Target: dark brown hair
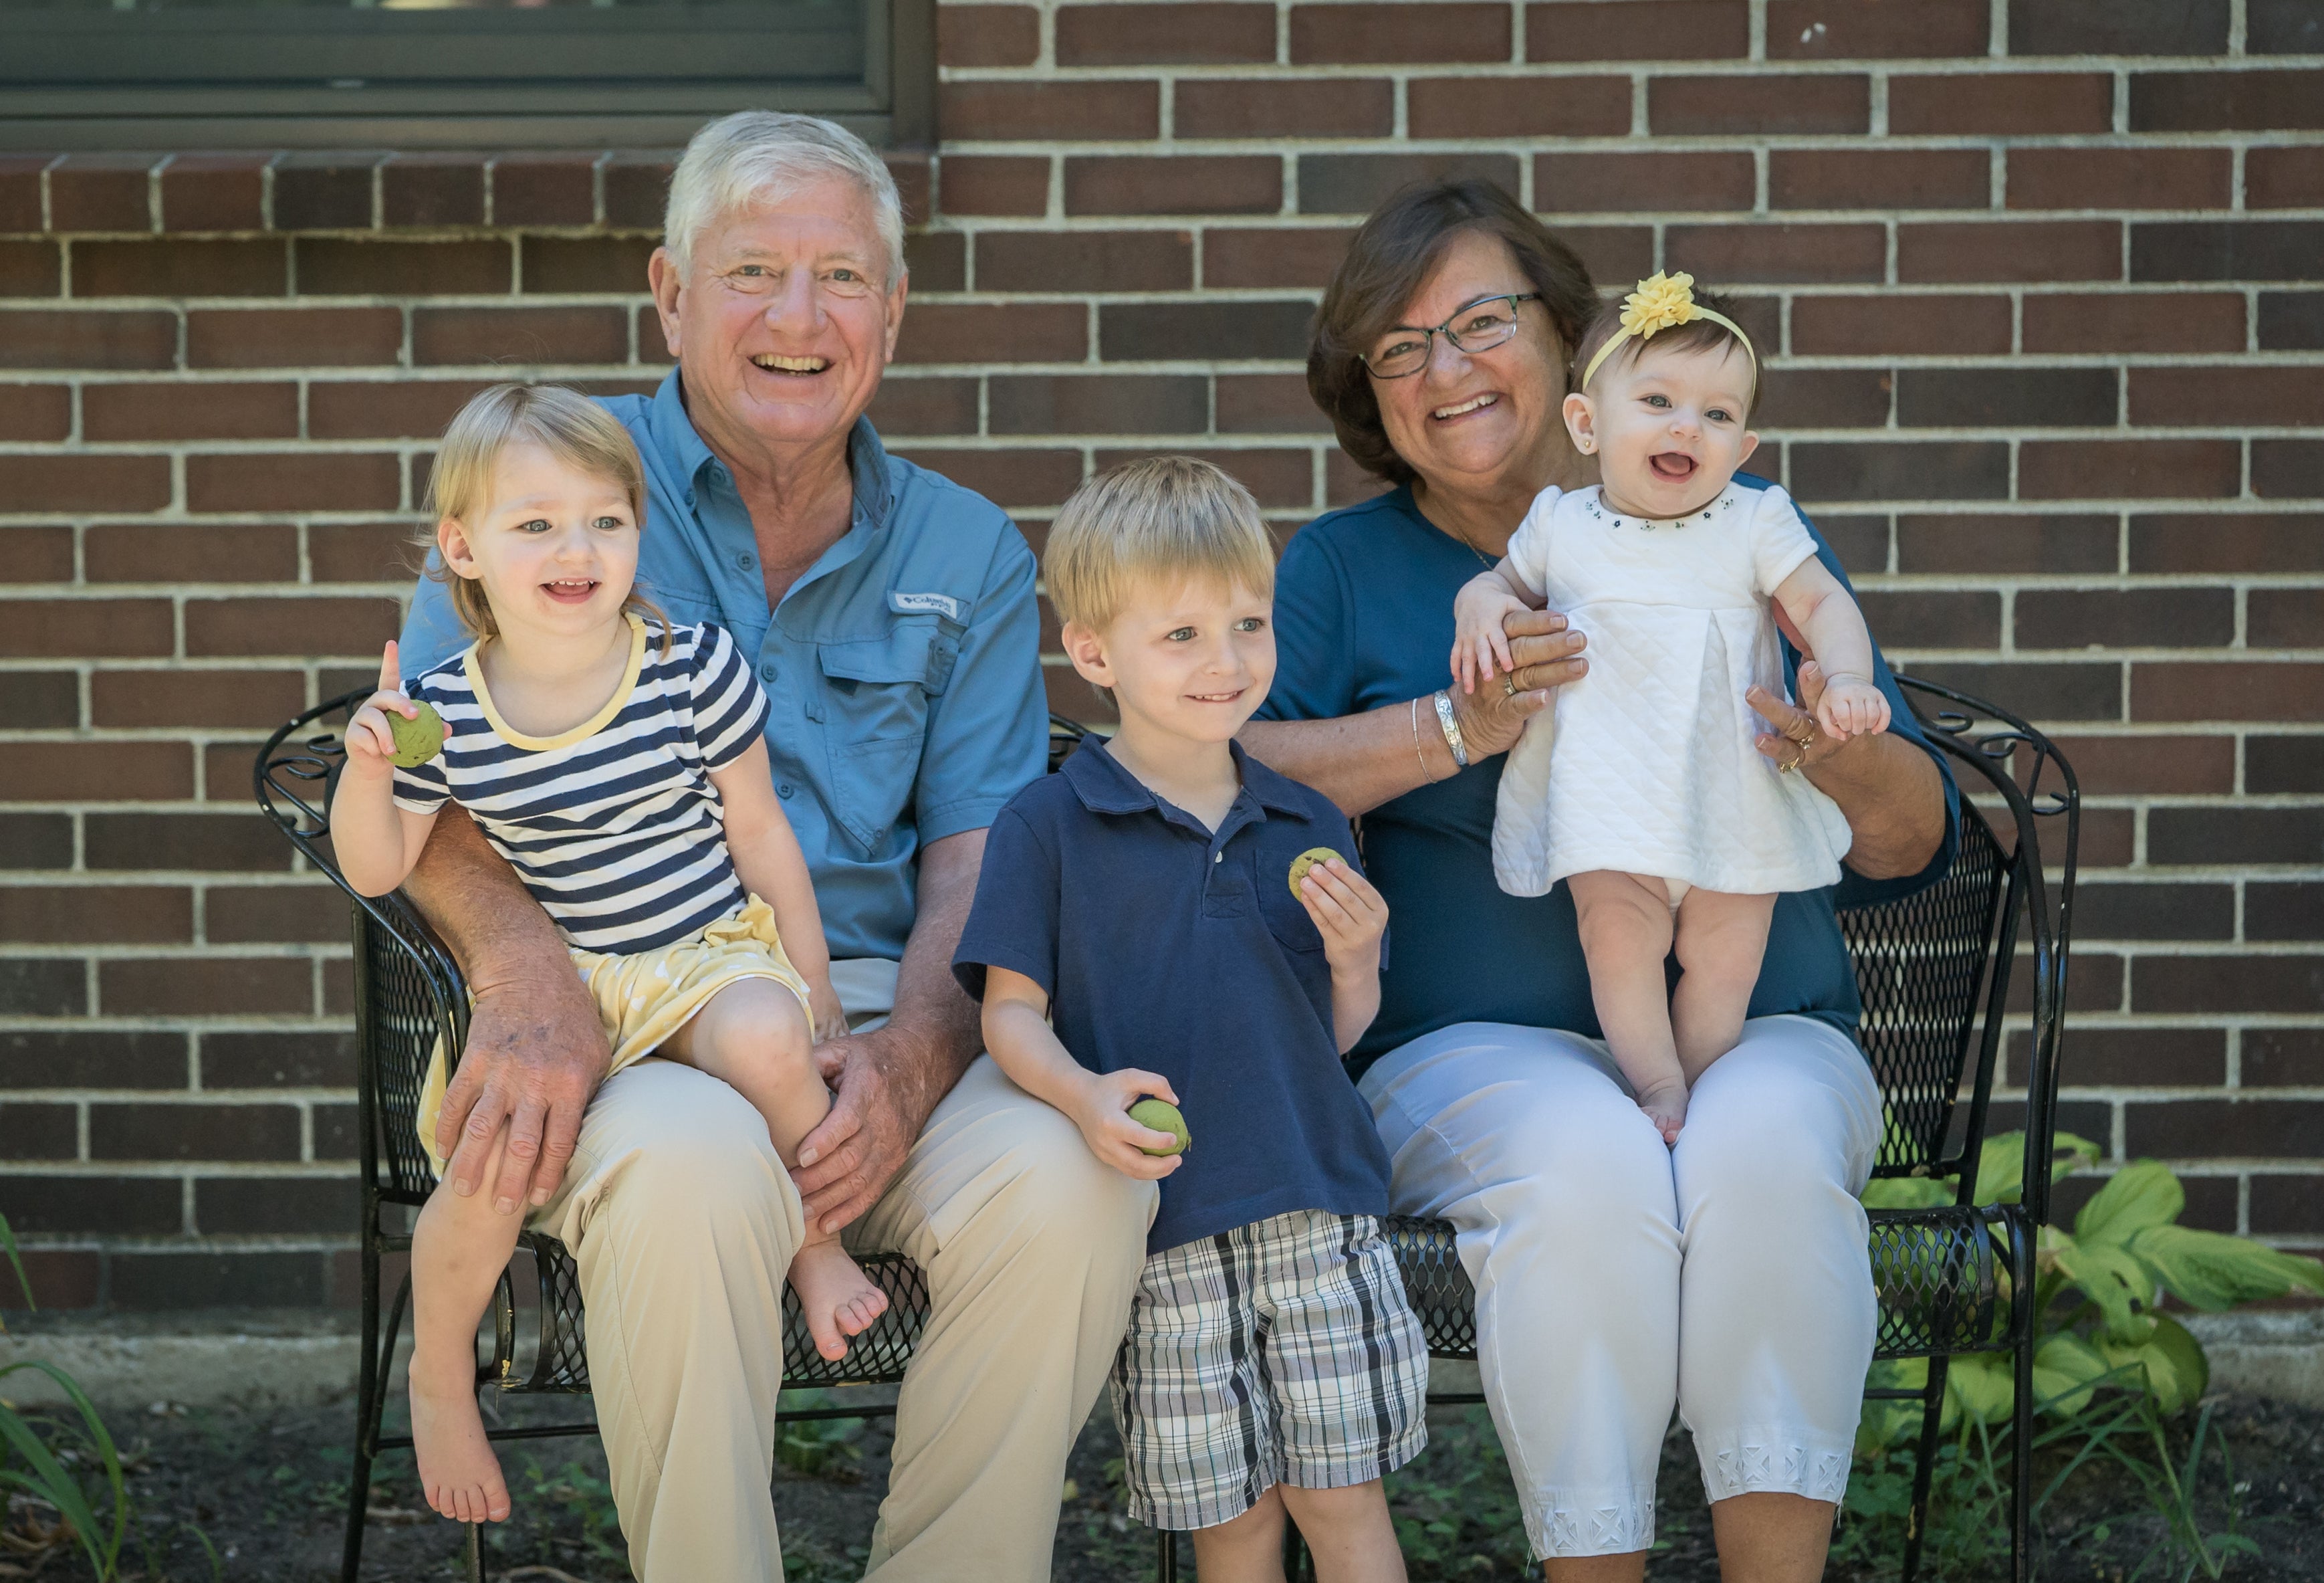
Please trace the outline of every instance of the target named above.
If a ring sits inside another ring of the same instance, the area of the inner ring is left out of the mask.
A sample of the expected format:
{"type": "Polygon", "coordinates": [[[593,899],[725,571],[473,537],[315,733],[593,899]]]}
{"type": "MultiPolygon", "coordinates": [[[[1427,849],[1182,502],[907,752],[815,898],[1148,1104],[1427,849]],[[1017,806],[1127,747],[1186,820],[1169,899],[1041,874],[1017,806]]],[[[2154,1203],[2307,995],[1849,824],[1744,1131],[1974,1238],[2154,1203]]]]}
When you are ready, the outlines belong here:
{"type": "MultiPolygon", "coordinates": [[[[1649,341],[1632,337],[1609,355],[1599,372],[1602,374],[1616,365],[1635,361],[1650,344],[1655,349],[1683,352],[1742,344],[1753,364],[1753,381],[1745,421],[1747,428],[1759,403],[1762,386],[1756,347],[1748,346],[1735,331],[1713,319],[1702,319],[1660,329],[1649,341]]],[[[1624,300],[1606,302],[1588,325],[1574,348],[1569,379],[1571,389],[1582,389],[1582,375],[1590,361],[1621,327],[1624,300]]],[[[1737,305],[1722,296],[1698,290],[1691,293],[1696,305],[1739,322],[1737,305]]]]}
{"type": "Polygon", "coordinates": [[[1501,187],[1480,179],[1414,184],[1391,197],[1364,222],[1351,243],[1318,310],[1306,374],[1312,398],[1333,422],[1341,446],[1360,467],[1396,484],[1409,482],[1416,473],[1390,445],[1361,356],[1381,333],[1394,326],[1454,239],[1466,230],[1497,236],[1507,245],[1548,315],[1565,359],[1600,306],[1586,264],[1501,187]]]}

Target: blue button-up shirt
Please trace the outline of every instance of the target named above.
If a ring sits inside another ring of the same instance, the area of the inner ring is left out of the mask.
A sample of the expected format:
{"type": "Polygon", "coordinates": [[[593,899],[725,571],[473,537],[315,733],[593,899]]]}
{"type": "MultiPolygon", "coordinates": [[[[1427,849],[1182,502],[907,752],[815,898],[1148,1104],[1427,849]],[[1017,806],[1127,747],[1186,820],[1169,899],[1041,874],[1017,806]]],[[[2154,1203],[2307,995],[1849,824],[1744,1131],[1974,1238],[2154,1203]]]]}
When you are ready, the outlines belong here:
{"type": "MultiPolygon", "coordinates": [[[[650,501],[640,555],[640,587],[678,623],[716,622],[750,654],[772,708],[766,738],[775,788],[807,858],[833,957],[900,958],[915,916],[918,854],[927,843],[988,826],[1012,793],[1041,773],[1046,761],[1046,708],[1039,670],[1034,557],[1009,517],[980,495],[887,452],[868,421],[859,421],[849,442],[853,495],[851,526],[770,610],[751,520],[731,477],[694,430],[675,369],[653,397],[615,396],[604,403],[629,428],[644,460],[650,501]]],[[[444,586],[422,579],[401,639],[405,674],[415,674],[467,646],[444,586]]]]}

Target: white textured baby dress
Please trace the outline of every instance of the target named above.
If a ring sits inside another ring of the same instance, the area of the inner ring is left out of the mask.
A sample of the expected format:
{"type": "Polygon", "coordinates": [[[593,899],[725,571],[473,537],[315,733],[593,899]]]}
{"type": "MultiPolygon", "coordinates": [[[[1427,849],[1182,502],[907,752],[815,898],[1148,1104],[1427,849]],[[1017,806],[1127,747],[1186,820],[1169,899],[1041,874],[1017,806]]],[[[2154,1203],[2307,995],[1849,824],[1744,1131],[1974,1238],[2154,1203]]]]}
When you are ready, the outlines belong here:
{"type": "Polygon", "coordinates": [[[1567,494],[1552,486],[1537,497],[1508,548],[1513,569],[1588,638],[1586,675],[1556,690],[1552,708],[1534,717],[1508,756],[1499,785],[1492,846],[1496,878],[1506,893],[1537,896],[1572,873],[1609,870],[1655,876],[1719,892],[1750,894],[1804,891],[1834,884],[1853,837],[1837,805],[1800,774],[1783,774],[1754,745],[1766,726],[1745,701],[1751,683],[1785,696],[1780,645],[1770,606],[1773,589],[1816,551],[1812,537],[1783,488],[1732,483],[1701,513],[1675,521],[1650,521],[1612,513],[1595,486],[1567,494]]]}

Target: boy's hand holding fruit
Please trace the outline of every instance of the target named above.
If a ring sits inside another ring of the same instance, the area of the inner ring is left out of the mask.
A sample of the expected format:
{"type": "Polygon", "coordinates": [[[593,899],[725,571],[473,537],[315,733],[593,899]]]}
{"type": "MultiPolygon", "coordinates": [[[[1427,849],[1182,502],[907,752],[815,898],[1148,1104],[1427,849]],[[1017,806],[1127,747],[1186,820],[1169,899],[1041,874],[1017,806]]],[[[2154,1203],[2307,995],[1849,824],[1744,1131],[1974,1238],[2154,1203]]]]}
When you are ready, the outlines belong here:
{"type": "Polygon", "coordinates": [[[1177,1134],[1142,1125],[1129,1115],[1131,1106],[1151,1096],[1176,1106],[1177,1097],[1167,1080],[1152,1072],[1126,1069],[1105,1074],[1089,1073],[1074,1105],[1068,1110],[1094,1155],[1106,1163],[1138,1180],[1157,1180],[1178,1169],[1180,1145],[1177,1134]]]}

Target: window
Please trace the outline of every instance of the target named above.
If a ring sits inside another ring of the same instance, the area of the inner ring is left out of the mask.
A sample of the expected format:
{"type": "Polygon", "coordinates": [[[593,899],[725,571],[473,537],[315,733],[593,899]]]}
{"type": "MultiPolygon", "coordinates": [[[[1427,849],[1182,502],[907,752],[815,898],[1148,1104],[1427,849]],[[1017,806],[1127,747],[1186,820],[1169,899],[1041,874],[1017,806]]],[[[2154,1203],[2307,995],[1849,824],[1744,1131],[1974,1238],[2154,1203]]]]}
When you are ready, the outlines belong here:
{"type": "Polygon", "coordinates": [[[680,143],[708,116],[742,107],[776,107],[830,116],[882,147],[933,141],[934,0],[0,0],[0,147],[54,149],[659,146],[680,143]]]}

